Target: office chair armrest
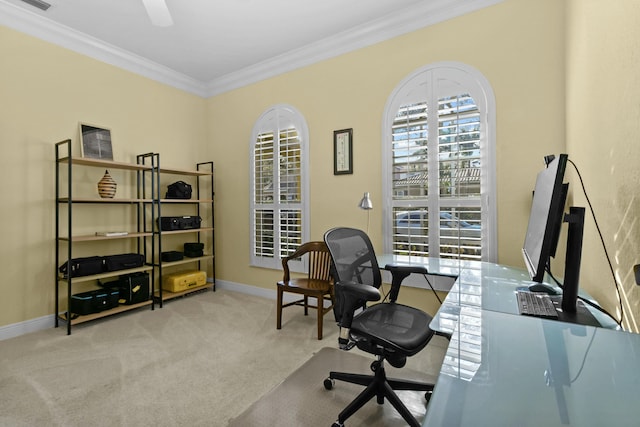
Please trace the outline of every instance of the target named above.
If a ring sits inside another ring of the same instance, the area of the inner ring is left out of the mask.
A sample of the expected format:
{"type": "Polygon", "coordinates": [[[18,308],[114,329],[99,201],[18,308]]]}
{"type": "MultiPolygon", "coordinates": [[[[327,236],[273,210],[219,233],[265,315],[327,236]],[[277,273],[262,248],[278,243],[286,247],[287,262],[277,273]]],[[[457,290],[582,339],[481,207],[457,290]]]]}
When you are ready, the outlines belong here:
{"type": "Polygon", "coordinates": [[[392,276],[391,290],[389,294],[389,298],[391,302],[395,302],[397,299],[402,281],[412,273],[425,274],[429,273],[426,267],[421,266],[409,265],[403,265],[387,264],[384,268],[390,272],[392,276]]]}
{"type": "Polygon", "coordinates": [[[355,311],[359,308],[365,307],[367,301],[377,301],[381,299],[381,295],[378,289],[373,286],[351,281],[335,282],[336,292],[336,303],[335,308],[339,314],[335,315],[340,327],[339,345],[342,350],[349,350],[356,344],[350,340],[349,332],[352,324],[355,311]]]}
{"type": "Polygon", "coordinates": [[[377,301],[381,299],[381,295],[378,289],[370,285],[349,281],[335,282],[336,303],[334,307],[336,315],[336,319],[341,328],[345,328],[345,330],[349,331],[354,316],[354,312],[359,308],[364,307],[367,301],[377,301]]]}
{"type": "Polygon", "coordinates": [[[356,299],[362,299],[366,301],[377,301],[381,299],[381,295],[378,289],[373,286],[355,282],[337,282],[334,286],[340,287],[340,291],[347,293],[350,297],[354,297],[356,299]]]}

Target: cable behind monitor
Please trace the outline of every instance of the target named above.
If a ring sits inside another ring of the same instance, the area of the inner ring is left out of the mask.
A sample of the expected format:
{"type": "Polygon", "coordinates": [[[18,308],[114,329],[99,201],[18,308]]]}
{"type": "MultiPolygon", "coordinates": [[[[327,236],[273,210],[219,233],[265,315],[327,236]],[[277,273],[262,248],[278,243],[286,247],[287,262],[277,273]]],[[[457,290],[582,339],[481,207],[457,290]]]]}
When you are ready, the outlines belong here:
{"type": "MultiPolygon", "coordinates": [[[[619,304],[621,316],[620,320],[616,321],[620,327],[624,329],[622,325],[624,318],[624,310],[622,302],[622,294],[617,280],[616,279],[615,274],[611,260],[605,244],[605,242],[601,231],[591,202],[588,195],[580,172],[576,164],[572,160],[568,159],[568,161],[574,168],[578,176],[581,186],[592,216],[599,237],[604,251],[615,286],[619,304]]],[[[580,299],[597,308],[598,308],[588,300],[580,299]]],[[[616,319],[611,314],[607,313],[611,318],[616,319]]]]}

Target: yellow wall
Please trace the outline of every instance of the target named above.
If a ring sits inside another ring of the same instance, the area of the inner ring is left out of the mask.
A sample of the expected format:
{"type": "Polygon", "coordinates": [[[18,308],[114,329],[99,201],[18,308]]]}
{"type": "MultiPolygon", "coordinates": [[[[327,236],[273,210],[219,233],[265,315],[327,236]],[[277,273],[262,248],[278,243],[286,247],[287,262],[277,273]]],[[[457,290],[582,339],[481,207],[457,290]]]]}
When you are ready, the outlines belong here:
{"type": "MultiPolygon", "coordinates": [[[[38,318],[54,313],[54,260],[55,176],[54,143],[71,137],[79,154],[78,122],[82,121],[107,127],[112,130],[114,157],[118,161],[135,162],[135,154],[151,151],[161,152],[175,167],[192,167],[204,154],[206,135],[205,116],[205,100],[0,26],[0,142],[2,149],[0,160],[0,216],[2,220],[0,254],[0,326],[38,318]]],[[[93,188],[105,171],[94,169],[81,176],[93,188]]],[[[117,181],[127,179],[116,171],[111,171],[117,181]]]]}
{"type": "MultiPolygon", "coordinates": [[[[572,0],[567,2],[567,43],[569,47],[567,58],[567,150],[581,172],[611,259],[613,270],[622,290],[622,301],[626,316],[625,328],[638,331],[640,319],[640,289],[634,282],[632,267],[640,262],[640,167],[640,80],[638,76],[640,68],[640,29],[637,24],[640,14],[640,3],[634,0],[621,0],[614,2],[604,2],[597,0],[572,0]]],[[[614,280],[593,220],[587,210],[581,280],[581,286],[586,287],[595,298],[619,316],[618,303],[614,280]]],[[[574,205],[588,207],[575,173],[572,178],[574,205]]]]}
{"type": "Polygon", "coordinates": [[[307,118],[310,136],[311,172],[311,239],[321,239],[324,231],[336,225],[366,228],[366,214],[355,206],[365,190],[370,192],[374,206],[371,216],[370,234],[377,249],[382,248],[381,187],[381,121],[385,105],[394,88],[411,72],[427,64],[440,61],[464,62],[480,71],[492,84],[497,104],[497,172],[499,239],[499,262],[523,267],[520,250],[525,231],[535,175],[543,166],[543,155],[564,151],[564,8],[561,2],[550,0],[538,1],[512,0],[501,4],[299,70],[214,97],[208,101],[209,132],[211,158],[226,160],[217,164],[217,223],[225,226],[217,231],[219,277],[229,281],[270,288],[282,276],[275,271],[249,267],[249,148],[252,126],[263,111],[273,104],[286,103],[295,107],[307,118]],[[333,176],[332,131],[345,128],[354,128],[354,175],[333,176]]]}
{"type": "MultiPolygon", "coordinates": [[[[640,298],[630,278],[630,267],[638,262],[637,187],[638,148],[634,140],[638,124],[637,81],[639,32],[632,23],[638,12],[635,0],[604,2],[597,0],[509,0],[486,9],[205,100],[5,28],[0,28],[0,141],[3,146],[0,193],[3,220],[21,217],[5,226],[1,249],[0,326],[53,314],[54,228],[54,143],[65,138],[76,138],[78,120],[112,128],[116,160],[132,161],[135,154],[151,150],[161,152],[164,165],[188,168],[201,159],[216,161],[216,218],[217,276],[220,280],[272,289],[281,272],[249,267],[249,142],[252,127],[261,113],[274,104],[291,104],[305,116],[310,131],[311,169],[311,239],[320,239],[325,230],[338,224],[366,228],[366,214],[354,206],[364,191],[370,191],[375,208],[371,213],[370,233],[377,249],[381,247],[381,120],[386,100],[399,82],[417,68],[438,61],[460,61],[478,69],[493,86],[497,111],[497,199],[499,262],[522,267],[520,249],[527,221],[534,179],[545,154],[567,152],[581,167],[633,314],[637,316],[640,298]],[[332,130],[354,128],[354,175],[333,176],[332,130]]],[[[587,229],[582,276],[588,290],[613,308],[612,291],[593,229],[587,229]]],[[[421,291],[412,290],[408,295],[414,300],[421,291]]],[[[85,179],[97,182],[101,172],[85,179]]],[[[574,191],[575,204],[581,203],[580,195],[574,191]]]]}

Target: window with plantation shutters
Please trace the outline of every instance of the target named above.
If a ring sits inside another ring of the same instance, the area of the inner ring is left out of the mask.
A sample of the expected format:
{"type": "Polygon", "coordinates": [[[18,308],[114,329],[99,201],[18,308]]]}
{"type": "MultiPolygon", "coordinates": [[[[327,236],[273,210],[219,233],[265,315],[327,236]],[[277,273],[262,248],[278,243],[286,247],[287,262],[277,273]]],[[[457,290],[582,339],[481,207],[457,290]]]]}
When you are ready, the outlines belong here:
{"type": "Polygon", "coordinates": [[[293,107],[281,105],[270,108],[257,121],[252,134],[251,179],[251,255],[252,265],[281,269],[281,258],[293,253],[302,242],[307,241],[308,229],[307,177],[308,163],[308,132],[303,118],[293,107]]]}
{"type": "Polygon", "coordinates": [[[385,109],[383,146],[384,178],[383,198],[386,202],[383,225],[385,252],[400,255],[424,257],[437,257],[488,261],[496,259],[494,136],[494,114],[495,108],[490,86],[478,72],[463,64],[443,63],[423,68],[412,74],[399,85],[390,98],[385,109]]]}

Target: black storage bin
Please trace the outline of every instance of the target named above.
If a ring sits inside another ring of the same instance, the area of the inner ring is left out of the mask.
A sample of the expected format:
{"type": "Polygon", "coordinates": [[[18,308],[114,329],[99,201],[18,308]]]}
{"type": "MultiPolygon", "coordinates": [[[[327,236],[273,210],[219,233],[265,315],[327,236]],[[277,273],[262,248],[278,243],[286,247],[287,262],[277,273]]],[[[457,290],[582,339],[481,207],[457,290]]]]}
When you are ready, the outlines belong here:
{"type": "Polygon", "coordinates": [[[119,293],[118,289],[114,289],[104,288],[80,293],[72,295],[69,304],[69,311],[73,314],[84,315],[96,313],[113,308],[118,306],[119,293]]]}
{"type": "Polygon", "coordinates": [[[182,260],[184,257],[183,253],[178,251],[165,251],[167,252],[162,252],[161,256],[161,260],[164,262],[169,262],[182,260]]]}
{"type": "Polygon", "coordinates": [[[105,271],[115,271],[134,268],[140,267],[144,265],[144,257],[142,254],[132,253],[128,253],[126,254],[122,254],[106,256],[104,257],[105,271]]]}
{"type": "Polygon", "coordinates": [[[75,258],[70,261],[72,262],[66,262],[61,266],[59,268],[59,272],[63,274],[66,277],[76,277],[85,276],[102,273],[104,270],[103,258],[99,256],[91,256],[93,257],[75,258]]]}
{"type": "Polygon", "coordinates": [[[195,242],[196,243],[184,243],[184,255],[188,257],[198,257],[203,256],[203,252],[204,244],[195,242]]]}
{"type": "Polygon", "coordinates": [[[128,305],[143,302],[148,300],[150,296],[149,278],[149,274],[145,272],[141,272],[121,276],[118,282],[119,284],[119,294],[120,302],[128,305]]]}

